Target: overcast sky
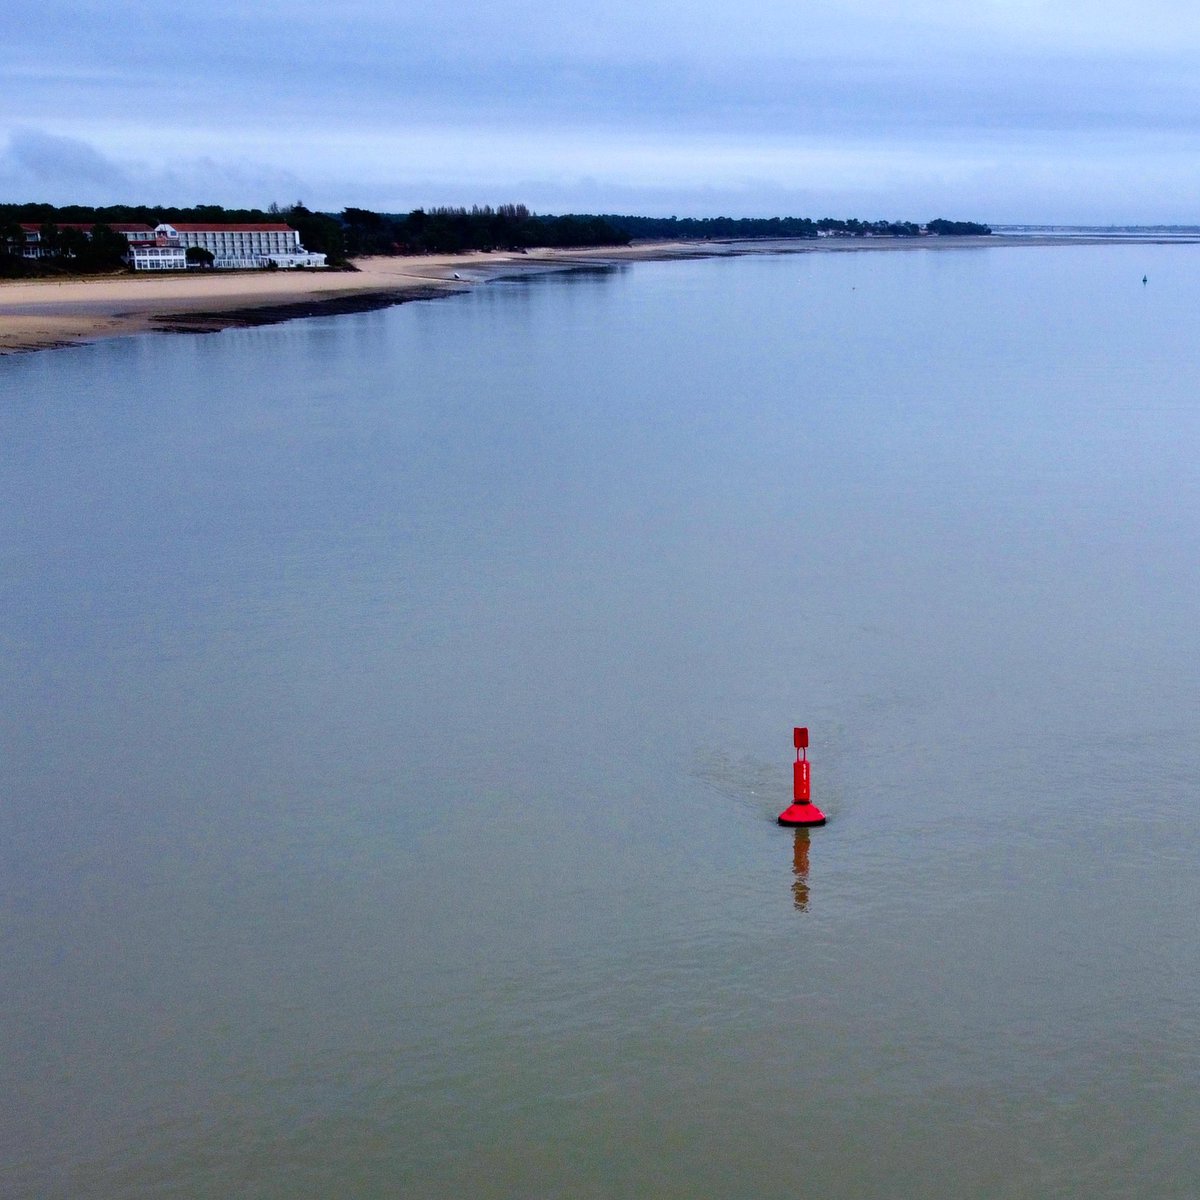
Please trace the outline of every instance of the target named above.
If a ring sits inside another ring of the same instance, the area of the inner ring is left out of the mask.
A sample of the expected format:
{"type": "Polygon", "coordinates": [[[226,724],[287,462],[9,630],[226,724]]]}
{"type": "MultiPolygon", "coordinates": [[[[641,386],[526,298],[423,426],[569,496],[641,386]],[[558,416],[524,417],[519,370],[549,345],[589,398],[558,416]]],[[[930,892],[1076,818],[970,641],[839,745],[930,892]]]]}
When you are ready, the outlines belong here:
{"type": "Polygon", "coordinates": [[[597,211],[692,215],[821,215],[923,219],[939,215],[1004,223],[1200,223],[1200,4],[1189,0],[971,0],[963,5],[922,0],[753,0],[612,0],[584,5],[570,0],[410,0],[396,5],[350,0],[209,0],[195,7],[112,0],[9,0],[0,41],[0,200],[258,205],[301,199],[311,207],[336,210],[349,204],[396,212],[422,205],[524,202],[540,212],[597,211]]]}

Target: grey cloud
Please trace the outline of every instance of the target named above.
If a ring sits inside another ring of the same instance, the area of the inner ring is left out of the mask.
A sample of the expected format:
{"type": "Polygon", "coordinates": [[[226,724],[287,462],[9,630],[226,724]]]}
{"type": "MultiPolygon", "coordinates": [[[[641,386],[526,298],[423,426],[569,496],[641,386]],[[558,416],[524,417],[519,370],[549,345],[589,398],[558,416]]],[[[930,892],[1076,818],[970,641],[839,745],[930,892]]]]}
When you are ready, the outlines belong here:
{"type": "Polygon", "coordinates": [[[664,61],[650,69],[634,64],[557,60],[527,61],[518,76],[503,64],[409,63],[401,75],[367,65],[355,76],[381,117],[464,118],[523,121],[528,127],[594,127],[790,135],[823,131],[1004,130],[1051,131],[1146,129],[1200,130],[1200,75],[1191,63],[1146,60],[1026,59],[999,63],[987,58],[945,59],[917,72],[884,58],[825,60],[796,58],[725,64],[664,61]]]}
{"type": "MultiPolygon", "coordinates": [[[[926,134],[988,138],[992,132],[1200,132],[1200,70],[1185,43],[1164,35],[1151,48],[1081,48],[1007,41],[1000,35],[1022,22],[1019,14],[942,14],[930,3],[909,4],[914,20],[870,0],[827,0],[797,7],[782,0],[755,0],[750,12],[677,0],[616,0],[591,14],[543,0],[510,0],[504,5],[413,0],[396,9],[356,0],[340,5],[264,0],[248,5],[220,0],[159,19],[157,14],[115,10],[94,0],[44,0],[38,20],[10,23],[6,31],[11,119],[33,126],[107,117],[128,125],[291,132],[316,127],[371,134],[408,127],[518,126],[523,130],[595,130],[747,136],[926,134]],[[46,54],[46,28],[62,33],[52,56],[46,54]]],[[[1106,22],[1116,13],[1100,4],[1106,22]]]]}
{"type": "Polygon", "coordinates": [[[810,52],[836,57],[865,47],[933,63],[946,51],[971,50],[1004,54],[1020,49],[1108,51],[1194,49],[1200,39],[1200,22],[1194,5],[1181,0],[1143,0],[1135,7],[1119,0],[1077,0],[1073,4],[996,2],[956,6],[930,0],[804,0],[754,0],[738,6],[719,0],[612,0],[589,6],[543,0],[457,0],[409,0],[392,6],[373,0],[251,0],[212,0],[198,7],[163,10],[127,3],[118,7],[95,0],[15,0],[6,33],[44,46],[46,31],[59,43],[79,39],[102,45],[105,55],[151,47],[157,53],[182,41],[201,54],[229,45],[269,59],[277,49],[310,48],[305,61],[353,60],[353,52],[385,47],[400,55],[422,47],[441,47],[449,60],[466,55],[514,63],[531,56],[592,55],[611,59],[653,61],[667,48],[692,60],[752,59],[773,52],[796,56],[810,52]]]}
{"type": "MultiPolygon", "coordinates": [[[[334,5],[314,0],[219,0],[170,14],[85,0],[16,0],[0,69],[9,125],[26,126],[0,154],[0,188],[5,194],[68,200],[117,198],[260,203],[263,197],[298,196],[330,208],[347,202],[394,208],[389,181],[441,179],[485,140],[520,151],[519,175],[549,179],[592,172],[605,184],[541,184],[522,199],[545,208],[652,207],[658,211],[851,211],[901,215],[924,211],[923,197],[941,195],[939,208],[978,215],[976,177],[955,164],[989,159],[1003,166],[986,181],[1000,215],[1019,206],[1035,220],[1038,197],[1055,206],[1085,202],[1080,188],[1063,193],[1044,163],[1088,163],[1097,190],[1119,176],[1133,206],[1152,219],[1191,191],[1191,155],[1200,132],[1200,22],[1176,0],[1148,0],[1149,10],[1089,0],[1074,9],[1043,4],[946,7],[929,0],[886,6],[875,0],[753,0],[741,9],[700,0],[618,0],[590,9],[535,0],[495,3],[410,0],[396,7],[360,0],[334,5]],[[922,186],[891,175],[870,202],[814,184],[813,200],[779,188],[797,180],[788,153],[833,147],[864,165],[844,178],[865,178],[881,150],[901,154],[922,186]],[[637,167],[621,180],[621,148],[653,145],[679,148],[657,194],[630,185],[637,167]],[[740,149],[759,176],[774,155],[781,165],[775,181],[733,179],[740,149]],[[290,170],[234,158],[231,137],[290,170]],[[28,132],[46,129],[87,135],[91,142],[28,132]],[[707,171],[712,191],[691,188],[707,171]],[[118,160],[99,151],[126,146],[118,160]]],[[[482,196],[479,175],[457,195],[439,184],[438,202],[493,202],[515,182],[495,174],[504,154],[496,152],[482,196]]]]}
{"type": "Polygon", "coordinates": [[[230,39],[184,53],[178,46],[151,53],[123,76],[68,69],[27,68],[17,92],[23,120],[67,122],[82,113],[107,113],[126,122],[209,128],[235,121],[240,129],[321,127],[376,132],[412,126],[519,126],[526,131],[569,129],[783,136],[829,133],[855,135],[921,131],[986,136],[993,130],[1068,133],[1090,130],[1200,132],[1200,71],[1188,55],[1150,57],[947,54],[919,62],[853,47],[836,57],[811,54],[722,61],[680,58],[667,51],[655,62],[600,57],[586,50],[569,55],[524,55],[519,61],[483,54],[457,56],[424,46],[305,44],[294,30],[271,42],[272,62],[253,44],[230,39]]]}
{"type": "Polygon", "coordinates": [[[86,142],[76,138],[57,136],[31,129],[23,129],[12,133],[7,149],[0,157],[0,178],[11,193],[23,182],[27,188],[40,189],[66,184],[87,192],[105,189],[118,193],[127,191],[132,185],[132,179],[122,168],[102,155],[86,142]]]}
{"type": "Polygon", "coordinates": [[[57,203],[157,203],[185,205],[208,202],[252,206],[303,198],[311,193],[306,181],[292,172],[253,162],[219,161],[210,157],[174,159],[153,167],[141,162],[119,162],[104,155],[83,139],[54,135],[33,128],[14,131],[6,148],[0,150],[0,192],[6,199],[35,200],[57,203]]]}

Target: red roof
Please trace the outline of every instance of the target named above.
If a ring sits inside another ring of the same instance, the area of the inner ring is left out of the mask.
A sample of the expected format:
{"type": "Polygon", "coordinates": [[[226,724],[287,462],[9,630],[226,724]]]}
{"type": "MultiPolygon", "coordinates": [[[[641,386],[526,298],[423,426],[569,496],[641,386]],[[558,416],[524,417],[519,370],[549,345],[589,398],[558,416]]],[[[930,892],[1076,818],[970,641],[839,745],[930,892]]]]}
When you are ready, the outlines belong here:
{"type": "Polygon", "coordinates": [[[46,223],[21,223],[22,230],[29,232],[38,232],[42,229],[44,225],[49,224],[51,228],[72,229],[87,231],[93,229],[93,223],[48,222],[46,223]]]}
{"type": "Polygon", "coordinates": [[[171,227],[180,232],[210,232],[214,233],[229,232],[279,232],[292,233],[296,232],[290,226],[280,223],[242,223],[238,224],[196,223],[181,223],[167,222],[171,227]]]}
{"type": "MultiPolygon", "coordinates": [[[[108,227],[114,231],[123,233],[132,232],[139,232],[152,233],[153,229],[149,225],[137,223],[111,223],[108,227]]],[[[74,229],[86,232],[91,231],[97,223],[49,222],[52,228],[74,229]]],[[[27,232],[39,232],[45,223],[20,223],[20,228],[27,232]]]]}

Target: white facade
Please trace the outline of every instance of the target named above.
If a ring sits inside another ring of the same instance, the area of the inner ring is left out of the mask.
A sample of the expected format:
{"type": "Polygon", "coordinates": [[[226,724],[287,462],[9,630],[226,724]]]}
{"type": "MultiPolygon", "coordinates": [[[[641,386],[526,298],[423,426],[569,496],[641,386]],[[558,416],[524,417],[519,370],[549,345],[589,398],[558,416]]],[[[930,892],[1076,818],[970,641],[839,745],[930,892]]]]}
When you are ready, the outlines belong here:
{"type": "Polygon", "coordinates": [[[280,268],[325,267],[326,255],[306,251],[300,242],[299,233],[285,224],[164,224],[159,225],[155,231],[160,241],[185,249],[196,247],[209,251],[214,257],[213,266],[220,269],[261,269],[274,264],[280,268]]]}
{"type": "Polygon", "coordinates": [[[131,243],[126,259],[135,270],[185,270],[187,266],[186,253],[182,247],[151,243],[141,242],[131,243]]]}

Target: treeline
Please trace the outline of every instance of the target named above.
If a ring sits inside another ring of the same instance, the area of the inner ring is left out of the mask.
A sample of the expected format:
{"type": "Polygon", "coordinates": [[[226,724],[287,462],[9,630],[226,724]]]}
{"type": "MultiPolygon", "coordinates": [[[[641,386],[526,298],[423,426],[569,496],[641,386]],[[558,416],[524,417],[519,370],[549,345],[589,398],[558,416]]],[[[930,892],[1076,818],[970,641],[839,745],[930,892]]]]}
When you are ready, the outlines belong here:
{"type": "Polygon", "coordinates": [[[711,241],[725,239],[777,238],[815,238],[819,224],[808,217],[643,217],[610,215],[605,217],[606,221],[631,237],[652,241],[711,241]]]}
{"type": "MultiPolygon", "coordinates": [[[[128,246],[126,239],[103,222],[97,222],[89,235],[78,229],[62,228],[48,222],[41,226],[41,246],[50,256],[27,260],[21,252],[24,238],[19,221],[0,218],[0,278],[22,278],[47,275],[104,273],[126,269],[123,258],[128,246]]],[[[83,223],[92,223],[86,217],[83,223]]]]}
{"type": "Polygon", "coordinates": [[[414,210],[404,214],[378,213],[359,208],[347,208],[340,214],[315,212],[298,202],[284,207],[272,203],[268,209],[228,209],[212,204],[187,208],[143,205],[57,206],[41,203],[0,205],[0,274],[42,274],[69,271],[119,269],[126,242],[108,229],[112,224],[139,223],[153,227],[161,223],[262,223],[283,221],[297,230],[306,249],[325,254],[333,266],[355,256],[440,253],[627,244],[630,236],[593,215],[536,215],[521,204],[464,208],[444,207],[414,210]],[[20,257],[21,223],[36,224],[43,230],[43,245],[63,252],[49,259],[29,260],[20,257]],[[53,229],[56,225],[97,223],[92,240],[77,230],[53,229]]]}
{"type": "Polygon", "coordinates": [[[954,221],[939,218],[928,222],[927,229],[931,234],[958,236],[989,235],[993,232],[989,226],[972,222],[954,221]]]}
{"type": "Polygon", "coordinates": [[[781,238],[814,238],[818,236],[819,225],[810,218],[679,218],[674,216],[666,218],[622,215],[606,215],[605,219],[632,239],[655,240],[703,240],[781,238]]]}
{"type": "Polygon", "coordinates": [[[492,207],[418,209],[406,214],[383,214],[350,207],[341,213],[341,241],[335,250],[332,242],[309,241],[301,228],[303,244],[334,257],[380,254],[450,253],[468,250],[521,250],[536,247],[565,247],[623,245],[634,239],[657,240],[782,239],[818,237],[821,233],[854,236],[920,237],[925,232],[942,235],[990,235],[988,225],[934,219],[925,228],[908,221],[781,217],[769,218],[660,218],[610,214],[549,216],[533,215],[523,204],[492,207]]]}
{"type": "MultiPolygon", "coordinates": [[[[216,205],[180,207],[142,205],[58,206],[42,203],[0,204],[0,276],[110,271],[122,269],[126,242],[111,226],[118,224],[285,222],[297,231],[305,248],[325,255],[332,266],[358,256],[438,253],[625,245],[634,240],[693,240],[815,238],[821,234],[919,237],[923,229],[913,222],[796,218],[665,218],[619,215],[536,215],[520,204],[466,208],[440,207],[392,215],[349,206],[339,214],[314,212],[300,202],[263,209],[229,209],[216,205]],[[21,223],[38,225],[42,232],[42,244],[53,252],[50,257],[33,260],[23,258],[21,223]],[[96,224],[91,237],[60,225],[96,224]]],[[[940,235],[979,235],[992,233],[987,225],[938,218],[927,223],[926,232],[940,235]]]]}
{"type": "Polygon", "coordinates": [[[218,205],[200,205],[189,207],[134,205],[88,206],[78,205],[58,206],[41,202],[21,204],[0,203],[0,222],[11,221],[40,225],[50,223],[139,223],[154,226],[164,221],[192,223],[214,222],[225,223],[260,223],[280,220],[281,209],[275,204],[269,210],[255,209],[228,209],[218,205]]]}
{"type": "MultiPolygon", "coordinates": [[[[815,220],[808,218],[663,218],[632,216],[606,215],[603,219],[615,228],[637,239],[670,240],[697,240],[815,238],[821,235],[917,237],[922,235],[922,228],[914,222],[825,218],[815,220]]],[[[942,235],[986,235],[991,233],[989,226],[968,222],[954,222],[939,218],[929,222],[925,228],[928,233],[942,235]]]]}
{"type": "Polygon", "coordinates": [[[540,216],[530,212],[523,204],[490,207],[417,209],[405,214],[385,214],[357,208],[346,208],[341,215],[345,255],[449,253],[471,250],[524,250],[535,247],[573,247],[627,244],[630,238],[601,217],[585,215],[540,216]]]}

